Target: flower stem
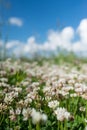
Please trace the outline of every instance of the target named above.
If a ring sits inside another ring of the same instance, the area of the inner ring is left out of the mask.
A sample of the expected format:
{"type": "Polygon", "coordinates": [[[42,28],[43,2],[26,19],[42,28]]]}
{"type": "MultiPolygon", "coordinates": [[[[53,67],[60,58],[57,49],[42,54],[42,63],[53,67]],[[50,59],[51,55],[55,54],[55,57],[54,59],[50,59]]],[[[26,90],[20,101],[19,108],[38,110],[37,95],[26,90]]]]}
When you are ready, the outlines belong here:
{"type": "Polygon", "coordinates": [[[29,121],[28,130],[32,130],[31,120],[29,118],[29,121]]]}
{"type": "Polygon", "coordinates": [[[4,115],[2,113],[1,117],[0,124],[1,125],[4,119],[4,115]]]}
{"type": "Polygon", "coordinates": [[[64,130],[67,130],[67,121],[65,119],[64,126],[64,130]]]}
{"type": "Polygon", "coordinates": [[[40,124],[38,122],[36,125],[36,130],[40,130],[40,124]]]}
{"type": "Polygon", "coordinates": [[[58,120],[58,129],[56,130],[60,130],[59,124],[60,124],[58,120]]]}

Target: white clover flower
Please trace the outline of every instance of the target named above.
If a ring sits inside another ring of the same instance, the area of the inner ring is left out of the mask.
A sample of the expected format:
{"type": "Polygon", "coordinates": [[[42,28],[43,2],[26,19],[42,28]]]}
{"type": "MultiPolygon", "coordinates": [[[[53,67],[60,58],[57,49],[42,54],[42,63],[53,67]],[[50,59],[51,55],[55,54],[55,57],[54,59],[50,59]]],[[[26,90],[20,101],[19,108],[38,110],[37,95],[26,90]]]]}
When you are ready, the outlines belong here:
{"type": "Polygon", "coordinates": [[[42,117],[41,118],[41,113],[36,111],[33,107],[31,114],[33,124],[35,124],[39,122],[40,122],[40,121],[42,117]]]}
{"type": "Polygon", "coordinates": [[[74,89],[72,86],[66,86],[62,88],[62,90],[66,91],[66,92],[74,89]]]}
{"type": "Polygon", "coordinates": [[[10,111],[10,115],[14,115],[15,114],[13,109],[14,108],[10,109],[9,113],[10,111]]]}
{"type": "Polygon", "coordinates": [[[78,77],[78,81],[80,81],[80,82],[86,79],[86,75],[80,74],[78,77]]]}
{"type": "Polygon", "coordinates": [[[32,121],[33,124],[36,124],[42,120],[44,122],[46,122],[47,118],[47,115],[43,113],[37,111],[33,108],[31,113],[32,121]]]}
{"type": "Polygon", "coordinates": [[[23,88],[15,87],[14,90],[19,93],[21,93],[22,89],[23,88]]]}
{"type": "Polygon", "coordinates": [[[46,95],[45,100],[49,101],[53,99],[52,98],[51,96],[47,96],[46,95]]]}
{"type": "Polygon", "coordinates": [[[53,109],[54,109],[59,106],[59,101],[55,100],[48,102],[48,106],[53,109]]]}
{"type": "Polygon", "coordinates": [[[27,94],[27,98],[35,99],[36,95],[36,92],[32,91],[34,92],[29,92],[31,93],[27,94]]]}
{"type": "Polygon", "coordinates": [[[68,79],[68,83],[72,85],[73,84],[75,84],[75,80],[74,79],[70,79],[69,81],[68,79]]]}
{"type": "Polygon", "coordinates": [[[13,97],[18,97],[18,92],[14,92],[13,95],[13,97]]]}
{"type": "Polygon", "coordinates": [[[1,87],[5,87],[5,88],[10,86],[6,83],[5,82],[1,82],[0,85],[1,87]]]}
{"type": "Polygon", "coordinates": [[[37,82],[33,82],[32,85],[32,87],[35,87],[39,85],[41,83],[37,82]]]}
{"type": "Polygon", "coordinates": [[[19,109],[18,107],[15,112],[16,112],[16,115],[20,115],[21,111],[20,107],[19,109]]]}
{"type": "Polygon", "coordinates": [[[71,95],[70,93],[70,97],[77,97],[77,94],[76,93],[72,93],[71,95]]]}
{"type": "Polygon", "coordinates": [[[87,130],[87,126],[86,126],[84,130],[87,130]]]}
{"type": "Polygon", "coordinates": [[[50,87],[46,86],[43,88],[43,92],[45,92],[43,93],[50,92],[51,88],[52,87],[48,86],[50,87]]]}
{"type": "Polygon", "coordinates": [[[77,88],[76,87],[75,92],[80,93],[84,92],[83,91],[82,88],[77,88]]]}
{"type": "Polygon", "coordinates": [[[75,88],[81,88],[82,86],[82,84],[80,83],[75,83],[75,88]]]}
{"type": "Polygon", "coordinates": [[[87,123],[87,119],[85,119],[86,124],[87,123]]]}
{"type": "Polygon", "coordinates": [[[48,117],[47,116],[46,114],[43,114],[41,115],[42,121],[46,122],[48,117]]]}
{"type": "Polygon", "coordinates": [[[58,93],[64,96],[68,95],[70,93],[62,90],[59,90],[58,93]]]}
{"type": "Polygon", "coordinates": [[[3,112],[3,110],[7,110],[7,105],[0,103],[0,112],[3,112]]]}
{"type": "Polygon", "coordinates": [[[6,71],[5,70],[1,70],[0,73],[1,77],[2,76],[6,75],[6,71]]]}
{"type": "Polygon", "coordinates": [[[31,110],[30,108],[23,108],[22,115],[23,113],[23,119],[24,121],[28,120],[29,116],[30,116],[31,110]]]}
{"type": "Polygon", "coordinates": [[[10,117],[9,115],[10,120],[15,121],[16,120],[16,116],[14,110],[12,109],[14,108],[10,109],[9,114],[10,112],[10,117]]]}
{"type": "Polygon", "coordinates": [[[10,130],[13,130],[13,128],[10,128],[10,130]]]}
{"type": "Polygon", "coordinates": [[[24,105],[26,106],[33,101],[32,100],[31,98],[26,98],[24,101],[24,105]]]}
{"type": "Polygon", "coordinates": [[[64,83],[66,82],[64,78],[62,78],[58,80],[58,83],[62,84],[66,84],[64,83]]]}
{"type": "Polygon", "coordinates": [[[8,82],[8,79],[3,77],[3,78],[0,79],[1,82],[8,82]]]}
{"type": "Polygon", "coordinates": [[[58,107],[54,112],[57,117],[57,120],[62,121],[64,121],[66,118],[68,120],[70,116],[70,113],[68,112],[67,111],[65,108],[60,108],[58,107]]]}
{"type": "Polygon", "coordinates": [[[24,101],[21,99],[18,103],[19,106],[23,106],[24,105],[24,101]]]}
{"type": "Polygon", "coordinates": [[[9,94],[6,94],[4,100],[5,103],[9,104],[13,101],[13,97],[9,94]]]}
{"type": "Polygon", "coordinates": [[[16,116],[14,115],[16,114],[12,115],[9,116],[10,120],[15,121],[16,121],[16,116]]]}
{"type": "Polygon", "coordinates": [[[86,108],[82,106],[78,109],[81,111],[85,111],[86,109],[86,108]]]}
{"type": "Polygon", "coordinates": [[[29,84],[29,82],[27,81],[23,81],[20,83],[24,86],[30,85],[29,84]]]}

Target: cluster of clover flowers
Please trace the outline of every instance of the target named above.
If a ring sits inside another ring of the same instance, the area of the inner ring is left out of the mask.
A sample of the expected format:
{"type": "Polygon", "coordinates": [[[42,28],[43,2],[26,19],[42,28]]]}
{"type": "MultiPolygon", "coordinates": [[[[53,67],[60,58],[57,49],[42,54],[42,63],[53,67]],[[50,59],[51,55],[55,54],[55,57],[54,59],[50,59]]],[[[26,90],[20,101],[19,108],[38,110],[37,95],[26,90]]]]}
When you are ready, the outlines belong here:
{"type": "Polygon", "coordinates": [[[45,130],[51,128],[54,130],[56,129],[61,130],[70,130],[79,129],[77,130],[83,129],[87,130],[87,64],[83,64],[80,69],[79,71],[76,66],[72,66],[68,64],[60,65],[51,64],[46,62],[41,65],[38,64],[38,62],[33,62],[32,64],[27,62],[16,61],[14,62],[9,59],[3,62],[0,62],[0,128],[4,130],[12,129],[19,130],[23,129],[25,130],[29,129],[30,130],[34,130],[34,129],[38,130],[45,129],[45,130]]]}

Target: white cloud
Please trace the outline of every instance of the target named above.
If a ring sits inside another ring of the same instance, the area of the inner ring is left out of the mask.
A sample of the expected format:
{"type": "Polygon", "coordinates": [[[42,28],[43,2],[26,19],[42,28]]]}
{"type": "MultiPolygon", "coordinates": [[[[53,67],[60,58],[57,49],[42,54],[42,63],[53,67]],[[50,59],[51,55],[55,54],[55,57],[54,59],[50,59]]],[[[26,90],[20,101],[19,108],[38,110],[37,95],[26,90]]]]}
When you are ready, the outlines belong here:
{"type": "Polygon", "coordinates": [[[74,29],[71,27],[65,27],[62,31],[61,35],[63,40],[66,41],[70,42],[74,37],[74,29]]]}
{"type": "Polygon", "coordinates": [[[23,22],[20,18],[12,17],[10,18],[8,19],[10,20],[8,20],[11,25],[14,25],[20,27],[23,25],[23,22]]]}
{"type": "Polygon", "coordinates": [[[49,32],[47,41],[43,44],[43,49],[48,50],[54,51],[53,50],[55,51],[58,47],[60,47],[65,48],[69,50],[70,48],[70,42],[71,44],[73,37],[74,39],[74,31],[72,27],[68,27],[64,28],[62,31],[58,32],[60,31],[52,31],[52,30],[49,32]]]}
{"type": "Polygon", "coordinates": [[[87,43],[87,19],[83,19],[80,23],[79,28],[78,26],[77,31],[80,37],[81,41],[81,42],[86,43],[87,43]]]}
{"type": "Polygon", "coordinates": [[[20,41],[16,40],[12,40],[12,41],[7,42],[6,47],[8,49],[10,49],[14,47],[20,46],[20,41]]]}
{"type": "MultiPolygon", "coordinates": [[[[82,53],[86,51],[87,51],[87,19],[83,19],[83,21],[82,19],[76,31],[80,39],[76,42],[74,42],[72,50],[73,48],[73,51],[78,52],[82,52],[82,53]]],[[[71,42],[71,44],[72,44],[72,43],[71,42]]]]}
{"type": "Polygon", "coordinates": [[[28,38],[26,45],[24,47],[24,52],[27,53],[31,53],[31,54],[35,53],[38,49],[39,46],[36,42],[35,37],[31,36],[33,37],[28,38]]]}
{"type": "Polygon", "coordinates": [[[87,54],[87,53],[84,53],[85,52],[87,51],[87,19],[82,19],[80,23],[76,30],[75,30],[71,27],[66,27],[60,31],[50,30],[48,33],[47,39],[42,43],[41,44],[37,43],[37,42],[34,36],[29,37],[25,43],[23,43],[20,41],[11,41],[7,43],[7,47],[8,49],[13,48],[13,53],[20,56],[21,54],[28,55],[30,54],[31,55],[35,54],[37,52],[45,52],[44,54],[46,55],[46,51],[47,52],[51,51],[56,52],[56,51],[58,47],[60,48],[64,48],[69,51],[71,51],[71,50],[75,52],[75,53],[79,53],[79,52],[86,54],[87,54]],[[74,40],[76,39],[76,35],[78,35],[79,39],[78,40],[74,40]]]}

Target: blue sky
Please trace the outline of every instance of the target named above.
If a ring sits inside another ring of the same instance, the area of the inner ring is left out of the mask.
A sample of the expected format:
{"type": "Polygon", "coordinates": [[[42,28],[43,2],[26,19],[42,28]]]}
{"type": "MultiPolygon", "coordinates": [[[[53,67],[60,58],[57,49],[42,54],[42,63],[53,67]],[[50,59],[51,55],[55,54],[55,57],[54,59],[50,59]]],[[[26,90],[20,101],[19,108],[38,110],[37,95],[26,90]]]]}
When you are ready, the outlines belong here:
{"type": "Polygon", "coordinates": [[[23,26],[20,28],[11,26],[10,29],[10,35],[9,35],[11,39],[16,39],[25,41],[27,38],[28,37],[32,35],[36,35],[37,39],[37,40],[41,41],[45,39],[47,34],[48,30],[53,29],[63,28],[67,26],[71,26],[74,28],[76,28],[78,25],[81,19],[86,18],[87,16],[87,0],[11,0],[11,8],[9,11],[9,17],[17,17],[22,19],[23,21],[23,26]]]}
{"type": "MultiPolygon", "coordinates": [[[[87,0],[8,0],[11,4],[11,8],[8,10],[3,10],[5,19],[10,23],[9,29],[7,30],[8,32],[9,31],[8,35],[9,41],[7,42],[7,46],[6,46],[8,50],[12,50],[16,55],[20,55],[22,50],[23,53],[28,55],[30,53],[32,54],[38,51],[53,51],[57,50],[58,46],[68,50],[69,51],[74,51],[75,53],[79,52],[83,52],[87,53],[87,4],[87,0]]],[[[5,27],[4,31],[6,31],[6,29],[5,27]]],[[[1,44],[2,46],[3,40],[1,44]]]]}

